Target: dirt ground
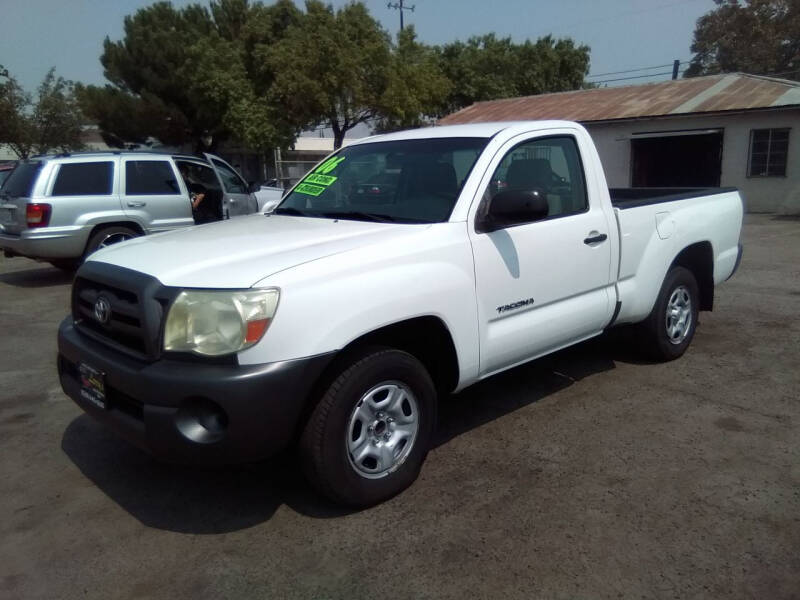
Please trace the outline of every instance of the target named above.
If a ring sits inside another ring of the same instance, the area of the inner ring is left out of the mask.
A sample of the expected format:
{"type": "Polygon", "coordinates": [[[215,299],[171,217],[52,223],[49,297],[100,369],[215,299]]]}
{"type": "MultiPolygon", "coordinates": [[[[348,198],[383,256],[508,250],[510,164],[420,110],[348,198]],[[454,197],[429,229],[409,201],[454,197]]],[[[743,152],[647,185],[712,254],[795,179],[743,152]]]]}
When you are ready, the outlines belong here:
{"type": "Polygon", "coordinates": [[[117,438],[83,414],[60,390],[55,367],[57,324],[67,312],[70,277],[46,265],[23,259],[0,259],[0,598],[369,598],[800,598],[800,220],[751,214],[744,230],[745,257],[738,275],[717,290],[715,312],[703,314],[693,345],[682,359],[665,365],[639,362],[626,336],[607,336],[510,371],[442,402],[438,439],[415,486],[385,504],[356,513],[335,508],[309,490],[288,454],[263,464],[220,470],[193,470],[160,464],[117,438]]]}

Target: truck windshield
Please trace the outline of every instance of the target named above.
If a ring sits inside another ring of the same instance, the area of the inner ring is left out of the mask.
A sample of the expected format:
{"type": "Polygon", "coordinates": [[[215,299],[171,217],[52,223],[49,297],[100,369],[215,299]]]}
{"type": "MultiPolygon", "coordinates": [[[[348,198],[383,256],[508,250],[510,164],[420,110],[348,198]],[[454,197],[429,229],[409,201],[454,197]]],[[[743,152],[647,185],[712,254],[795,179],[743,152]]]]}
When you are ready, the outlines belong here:
{"type": "Polygon", "coordinates": [[[488,142],[488,138],[437,138],[367,143],[347,147],[329,158],[304,177],[274,212],[274,214],[387,222],[422,223],[444,222],[449,218],[464,183],[480,154],[488,142]]]}

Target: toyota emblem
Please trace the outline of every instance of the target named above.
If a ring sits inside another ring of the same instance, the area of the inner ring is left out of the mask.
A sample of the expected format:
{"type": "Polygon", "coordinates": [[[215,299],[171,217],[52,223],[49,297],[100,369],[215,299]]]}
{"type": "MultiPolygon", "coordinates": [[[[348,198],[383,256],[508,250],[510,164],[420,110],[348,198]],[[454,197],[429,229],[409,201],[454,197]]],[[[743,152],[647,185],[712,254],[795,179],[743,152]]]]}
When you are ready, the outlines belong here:
{"type": "Polygon", "coordinates": [[[107,324],[111,316],[111,307],[109,301],[103,297],[98,297],[94,305],[94,315],[97,321],[103,324],[107,324]]]}

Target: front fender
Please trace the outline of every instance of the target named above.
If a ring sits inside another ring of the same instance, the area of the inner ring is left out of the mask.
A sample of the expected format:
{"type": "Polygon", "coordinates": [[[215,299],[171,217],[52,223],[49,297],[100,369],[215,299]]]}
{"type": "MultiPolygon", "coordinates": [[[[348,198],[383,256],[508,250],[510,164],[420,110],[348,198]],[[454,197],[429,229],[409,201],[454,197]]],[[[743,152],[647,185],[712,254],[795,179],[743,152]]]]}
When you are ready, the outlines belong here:
{"type": "Polygon", "coordinates": [[[240,364],[272,363],[276,356],[306,357],[338,350],[360,337],[382,327],[415,317],[432,316],[441,319],[450,332],[455,346],[462,380],[476,377],[478,368],[479,347],[473,263],[464,223],[442,223],[423,231],[412,240],[405,238],[365,247],[306,263],[262,280],[256,287],[275,286],[281,288],[281,298],[274,320],[262,342],[238,355],[240,364]]]}

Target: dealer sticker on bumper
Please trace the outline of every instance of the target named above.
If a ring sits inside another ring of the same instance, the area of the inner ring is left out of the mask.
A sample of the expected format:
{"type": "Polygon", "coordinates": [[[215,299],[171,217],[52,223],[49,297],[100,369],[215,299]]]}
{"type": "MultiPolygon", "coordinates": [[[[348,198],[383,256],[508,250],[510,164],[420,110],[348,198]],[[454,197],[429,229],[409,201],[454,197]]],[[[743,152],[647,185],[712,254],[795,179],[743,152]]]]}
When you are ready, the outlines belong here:
{"type": "Polygon", "coordinates": [[[81,398],[91,403],[100,408],[107,408],[105,392],[105,375],[100,371],[84,363],[80,363],[79,368],[81,383],[81,387],[80,392],[81,398]]]}

